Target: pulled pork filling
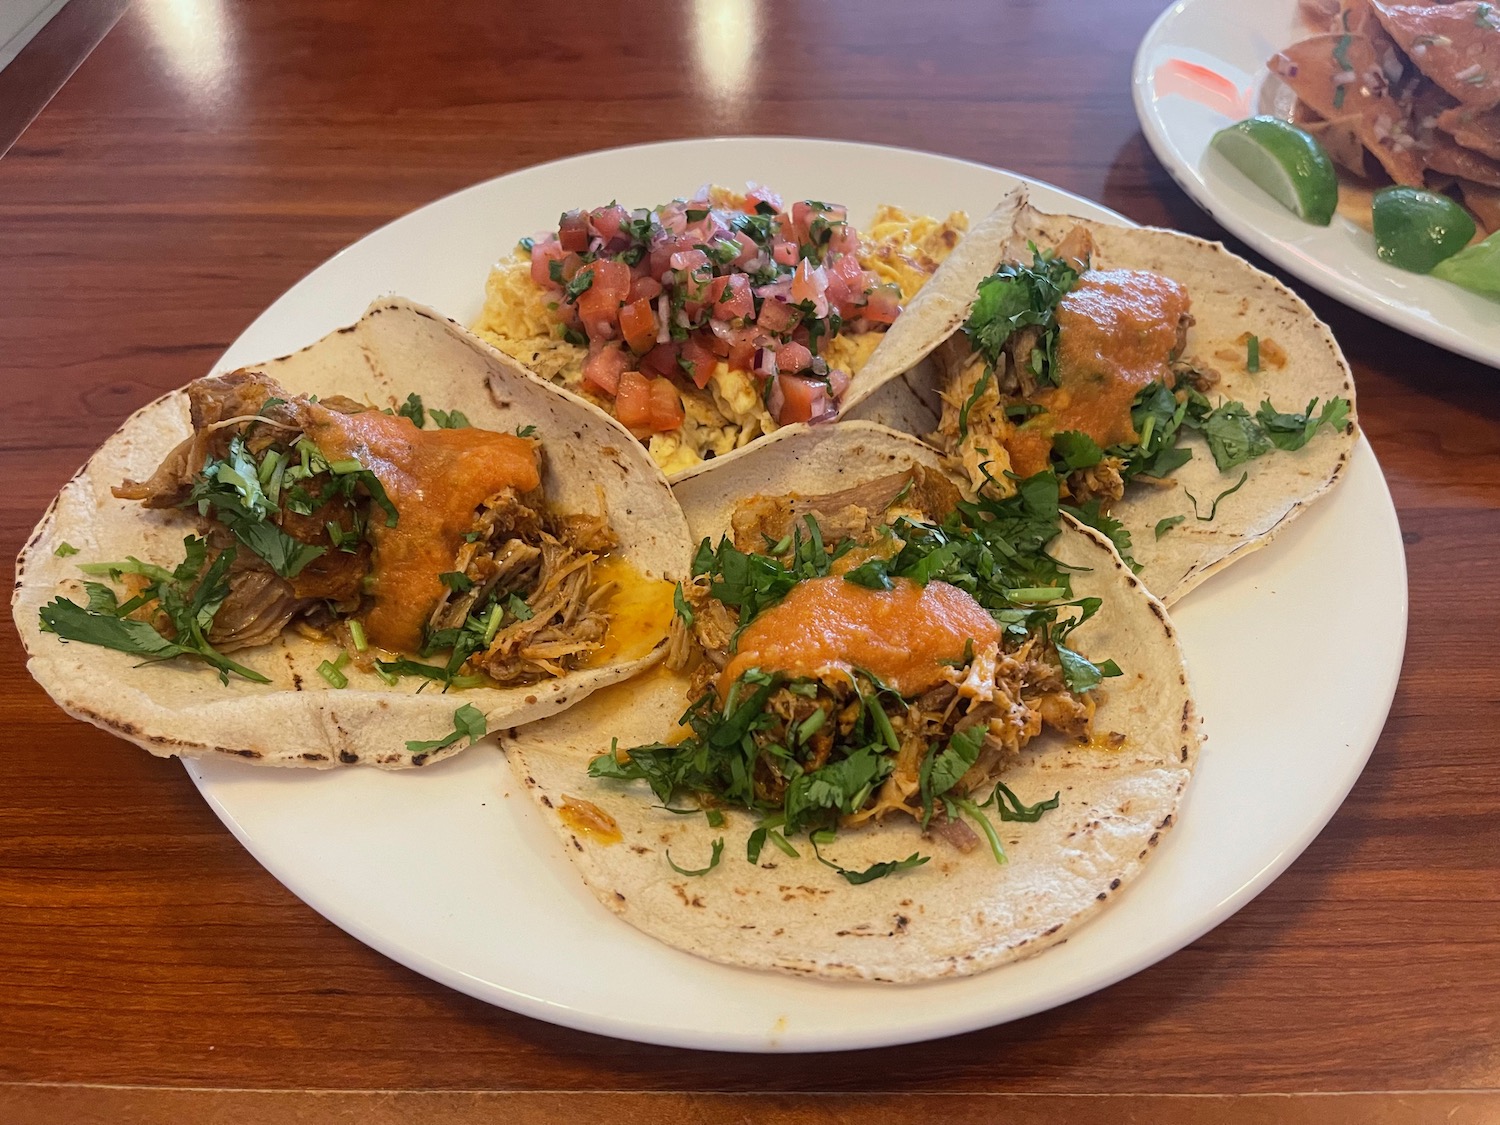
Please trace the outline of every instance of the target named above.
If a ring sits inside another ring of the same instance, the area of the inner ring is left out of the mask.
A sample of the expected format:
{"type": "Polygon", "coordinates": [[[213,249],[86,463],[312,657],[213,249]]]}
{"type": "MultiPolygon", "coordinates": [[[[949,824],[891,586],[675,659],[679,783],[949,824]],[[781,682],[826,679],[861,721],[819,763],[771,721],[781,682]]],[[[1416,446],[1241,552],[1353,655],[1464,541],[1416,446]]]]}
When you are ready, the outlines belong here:
{"type": "MultiPolygon", "coordinates": [[[[557,515],[546,508],[541,489],[539,441],[467,427],[461,414],[440,415],[450,428],[422,429],[426,413],[414,395],[398,415],[340,396],[318,399],[294,396],[260,373],[242,371],[197,381],[188,388],[193,434],[173,450],[145,482],[126,481],[113,492],[154,509],[195,507],[208,523],[204,538],[208,565],[230,556],[205,640],[220,653],[266,644],[290,628],[343,643],[357,664],[391,675],[417,675],[465,687],[477,682],[521,684],[563,674],[583,662],[604,642],[613,583],[595,581],[594,564],[616,543],[603,517],[557,515]],[[376,659],[379,655],[449,653],[444,666],[376,659]]],[[[170,639],[176,630],[156,599],[134,611],[170,639]]]]}
{"type": "MultiPolygon", "coordinates": [[[[1095,267],[1093,237],[1087,227],[1075,226],[1050,250],[1031,245],[1031,263],[1007,262],[979,284],[964,327],[936,349],[935,358],[945,377],[938,431],[929,438],[975,495],[997,499],[1013,496],[1035,478],[1054,476],[1068,513],[1108,535],[1125,561],[1131,564],[1129,530],[1109,514],[1132,483],[1174,489],[1174,473],[1196,455],[1182,439],[1190,433],[1200,435],[1221,474],[1267,454],[1299,450],[1323,428],[1344,428],[1353,405],[1345,398],[1314,399],[1302,410],[1280,410],[1265,398],[1253,412],[1244,402],[1208,398],[1221,381],[1219,372],[1189,352],[1192,317],[1188,291],[1174,279],[1147,270],[1095,267]]],[[[1250,374],[1287,365],[1288,357],[1276,341],[1246,332],[1233,341],[1195,340],[1196,346],[1250,374]]],[[[1157,527],[1158,538],[1187,516],[1157,527]]]]}
{"type": "MultiPolygon", "coordinates": [[[[1070,677],[1061,652],[1075,622],[1056,607],[1002,603],[995,593],[1011,583],[1039,580],[994,572],[992,586],[961,573],[970,560],[995,550],[998,518],[966,529],[954,511],[959,499],[955,486],[941,475],[916,467],[832,495],[753,498],[732,513],[733,538],[711,553],[706,540],[670,631],[668,665],[690,676],[689,738],[594,759],[593,776],[647,779],[663,800],[689,794],[706,807],[738,804],[763,813],[769,830],[816,834],[883,820],[894,812],[915,818],[927,832],[966,852],[981,842],[968,822],[978,823],[998,850],[998,841],[980,807],[994,800],[1003,819],[1035,819],[1050,803],[1026,806],[1000,783],[1007,768],[1045,728],[1079,741],[1090,740],[1098,680],[1119,670],[1067,652],[1093,674],[1070,677]]],[[[1011,592],[1067,597],[1066,575],[1053,569],[1059,586],[1011,592]]],[[[1037,548],[1033,565],[1055,567],[1037,548]]]]}

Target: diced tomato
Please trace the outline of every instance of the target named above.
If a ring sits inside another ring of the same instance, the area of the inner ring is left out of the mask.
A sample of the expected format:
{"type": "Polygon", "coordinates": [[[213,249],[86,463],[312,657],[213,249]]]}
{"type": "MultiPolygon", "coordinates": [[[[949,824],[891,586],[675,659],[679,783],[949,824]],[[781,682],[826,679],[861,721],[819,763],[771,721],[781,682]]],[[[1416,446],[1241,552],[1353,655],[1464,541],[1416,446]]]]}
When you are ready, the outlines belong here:
{"type": "Polygon", "coordinates": [[[783,425],[799,422],[808,422],[823,414],[828,408],[827,388],[823,381],[796,375],[781,374],[776,377],[783,402],[777,421],[783,425]]]}
{"type": "Polygon", "coordinates": [[[628,366],[628,358],[618,344],[595,345],[592,347],[583,369],[584,380],[607,394],[613,395],[617,393],[622,374],[628,366]]]}
{"type": "Polygon", "coordinates": [[[617,419],[632,430],[649,426],[652,410],[650,380],[640,371],[626,370],[621,373],[616,394],[614,411],[617,419]]]}
{"type": "Polygon", "coordinates": [[[663,376],[672,376],[682,374],[677,362],[678,357],[681,353],[682,344],[675,342],[656,345],[641,358],[640,365],[642,370],[663,376]]]}
{"type": "Polygon", "coordinates": [[[754,343],[747,341],[732,341],[726,362],[731,369],[749,372],[752,368],[756,349],[754,343]]]}
{"type": "Polygon", "coordinates": [[[827,296],[830,302],[838,308],[842,317],[847,320],[855,317],[859,308],[864,304],[867,285],[867,278],[857,259],[851,254],[831,254],[825,266],[828,278],[827,296]]]}
{"type": "Polygon", "coordinates": [[[866,287],[866,275],[857,257],[848,253],[829,254],[826,265],[830,281],[836,276],[842,279],[850,289],[861,294],[866,287]]]}
{"type": "Polygon", "coordinates": [[[660,282],[649,276],[640,276],[633,279],[626,301],[632,302],[643,299],[653,301],[662,293],[662,286],[660,282]]]}
{"type": "Polygon", "coordinates": [[[589,241],[588,217],[582,210],[572,210],[562,214],[559,225],[558,239],[563,249],[580,253],[587,250],[589,241]]]}
{"type": "Polygon", "coordinates": [[[845,222],[834,226],[828,245],[828,252],[849,255],[855,255],[859,248],[859,238],[858,233],[852,225],[845,222]]]}
{"type": "Polygon", "coordinates": [[[800,317],[800,313],[784,301],[767,298],[762,303],[757,324],[768,332],[777,335],[785,334],[795,325],[800,317]]]}
{"type": "Polygon", "coordinates": [[[701,389],[707,385],[713,373],[717,359],[712,350],[696,337],[690,337],[681,344],[678,368],[691,379],[695,385],[701,389]]]}
{"type": "Polygon", "coordinates": [[[776,349],[776,362],[778,371],[785,374],[792,374],[806,369],[811,366],[812,355],[809,349],[801,343],[790,342],[782,345],[776,349]]]}
{"type": "Polygon", "coordinates": [[[672,269],[679,271],[693,271],[709,264],[709,259],[704,251],[694,247],[686,250],[681,250],[673,253],[669,260],[669,264],[672,269]]]}
{"type": "Polygon", "coordinates": [[[659,432],[671,431],[681,427],[685,418],[685,412],[680,394],[675,386],[666,379],[649,380],[649,424],[652,430],[659,432]]]}
{"type": "Polygon", "coordinates": [[[749,318],[753,313],[754,307],[749,278],[743,274],[731,274],[716,279],[710,293],[712,303],[710,315],[715,319],[728,321],[740,318],[749,318]]]}
{"type": "Polygon", "coordinates": [[[668,235],[654,244],[649,251],[649,273],[659,279],[670,267],[671,258],[674,254],[693,251],[698,240],[693,236],[686,234],[668,235]]]}
{"type": "Polygon", "coordinates": [[[892,324],[901,311],[901,294],[898,287],[888,284],[879,286],[872,290],[862,311],[865,318],[875,323],[892,324]]]}
{"type": "Polygon", "coordinates": [[[622,226],[629,218],[629,212],[623,207],[617,204],[594,209],[590,214],[589,222],[594,232],[607,243],[620,234],[622,226]]]}
{"type": "Polygon", "coordinates": [[[797,264],[800,254],[798,245],[792,241],[778,240],[773,244],[772,257],[776,263],[786,266],[793,266],[797,264]]]}
{"type": "Polygon", "coordinates": [[[630,289],[631,281],[629,267],[622,262],[601,258],[585,267],[593,277],[592,285],[579,296],[577,303],[580,315],[590,336],[608,338],[613,336],[619,310],[630,289]]]}
{"type": "Polygon", "coordinates": [[[760,246],[744,232],[734,232],[733,237],[740,247],[740,251],[733,264],[737,266],[745,266],[760,253],[760,246]]]}
{"type": "Polygon", "coordinates": [[[730,352],[731,345],[729,340],[710,331],[705,333],[700,331],[699,336],[705,346],[719,359],[726,359],[730,352]]]}
{"type": "Polygon", "coordinates": [[[559,288],[562,283],[551,278],[551,262],[562,261],[568,253],[555,239],[535,242],[532,249],[531,270],[531,277],[536,284],[545,288],[559,288]]]}
{"type": "Polygon", "coordinates": [[[791,213],[794,229],[799,242],[811,242],[810,227],[812,219],[822,213],[807,201],[797,201],[792,204],[791,213]]]}
{"type": "Polygon", "coordinates": [[[794,303],[799,303],[805,300],[815,301],[827,290],[828,284],[826,270],[820,266],[815,268],[805,260],[798,264],[794,273],[790,293],[790,300],[794,303]]]}
{"type": "Polygon", "coordinates": [[[643,354],[656,346],[656,337],[658,328],[650,299],[642,298],[631,302],[620,309],[619,316],[619,323],[622,335],[633,352],[643,354]]]}

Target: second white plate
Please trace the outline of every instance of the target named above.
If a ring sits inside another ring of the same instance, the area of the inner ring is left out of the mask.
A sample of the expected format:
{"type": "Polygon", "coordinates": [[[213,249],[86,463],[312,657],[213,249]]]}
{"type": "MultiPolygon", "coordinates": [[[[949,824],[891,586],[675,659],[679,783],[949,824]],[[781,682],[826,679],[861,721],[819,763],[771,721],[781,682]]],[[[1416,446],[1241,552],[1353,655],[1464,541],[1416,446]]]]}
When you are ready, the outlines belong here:
{"type": "Polygon", "coordinates": [[[1377,259],[1372,235],[1341,215],[1328,228],[1302,222],[1208,148],[1212,135],[1229,124],[1268,109],[1262,96],[1271,77],[1264,64],[1275,52],[1314,33],[1298,16],[1296,0],[1179,0],[1154,23],[1138,49],[1133,72],[1134,100],[1141,127],[1154,152],[1180,186],[1219,223],[1276,264],[1316,288],[1382,322],[1446,349],[1500,367],[1500,305],[1439,279],[1400,270],[1377,259]]]}

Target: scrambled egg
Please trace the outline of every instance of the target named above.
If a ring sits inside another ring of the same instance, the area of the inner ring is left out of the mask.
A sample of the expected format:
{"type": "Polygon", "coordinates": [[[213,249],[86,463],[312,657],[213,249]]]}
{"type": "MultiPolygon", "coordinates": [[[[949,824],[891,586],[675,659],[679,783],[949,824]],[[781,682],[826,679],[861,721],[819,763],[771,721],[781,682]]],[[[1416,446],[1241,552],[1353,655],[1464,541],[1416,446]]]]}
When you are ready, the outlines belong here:
{"type": "Polygon", "coordinates": [[[862,233],[860,251],[857,255],[863,268],[877,274],[882,280],[900,286],[903,301],[910,301],[957,244],[968,228],[968,215],[961,211],[950,214],[946,220],[914,215],[894,206],[882,205],[877,209],[873,222],[862,233]]]}
{"type": "MultiPolygon", "coordinates": [[[[548,306],[552,297],[531,279],[529,255],[518,248],[513,256],[494,265],[486,282],[486,300],[474,328],[477,334],[542,377],[585,396],[608,410],[610,402],[582,383],[582,368],[588,349],[565,342],[548,306]]],[[[722,362],[718,363],[705,390],[684,392],[685,422],[678,431],[653,435],[648,446],[655,461],[668,474],[685,470],[709,457],[721,456],[777,428],[748,372],[732,371],[722,362]]],[[[862,267],[901,289],[903,302],[911,300],[960,240],[969,225],[966,213],[956,211],[943,220],[917,215],[883,204],[861,236],[858,257],[862,267]]],[[[840,334],[820,349],[830,366],[854,374],[866,363],[884,335],[880,331],[860,334],[840,334]]],[[[717,207],[738,207],[743,197],[718,187],[710,189],[710,202],[717,207]]]]}

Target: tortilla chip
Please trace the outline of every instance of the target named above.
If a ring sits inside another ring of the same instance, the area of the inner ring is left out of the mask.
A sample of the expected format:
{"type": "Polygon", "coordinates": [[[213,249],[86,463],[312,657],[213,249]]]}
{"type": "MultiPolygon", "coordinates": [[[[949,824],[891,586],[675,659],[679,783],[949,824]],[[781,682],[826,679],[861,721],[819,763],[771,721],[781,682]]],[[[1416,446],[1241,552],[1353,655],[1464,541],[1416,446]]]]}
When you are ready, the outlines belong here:
{"type": "Polygon", "coordinates": [[[1429,6],[1396,5],[1369,0],[1382,26],[1423,73],[1463,104],[1482,111],[1500,104],[1500,9],[1486,0],[1461,0],[1448,4],[1429,6]]]}

